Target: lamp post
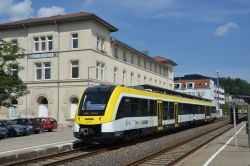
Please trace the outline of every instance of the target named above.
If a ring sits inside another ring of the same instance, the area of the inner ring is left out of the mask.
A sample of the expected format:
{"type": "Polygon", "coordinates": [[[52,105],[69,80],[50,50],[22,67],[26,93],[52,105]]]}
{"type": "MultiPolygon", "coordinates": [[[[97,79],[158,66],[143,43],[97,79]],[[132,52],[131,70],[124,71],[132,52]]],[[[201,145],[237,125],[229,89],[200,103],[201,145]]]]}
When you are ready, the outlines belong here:
{"type": "Polygon", "coordinates": [[[97,66],[88,66],[88,88],[89,86],[89,71],[91,68],[95,68],[97,66]]]}
{"type": "Polygon", "coordinates": [[[233,109],[233,118],[234,124],[235,138],[235,146],[239,146],[237,144],[237,134],[236,121],[236,115],[235,110],[236,104],[234,101],[230,103],[230,104],[233,109]]]}

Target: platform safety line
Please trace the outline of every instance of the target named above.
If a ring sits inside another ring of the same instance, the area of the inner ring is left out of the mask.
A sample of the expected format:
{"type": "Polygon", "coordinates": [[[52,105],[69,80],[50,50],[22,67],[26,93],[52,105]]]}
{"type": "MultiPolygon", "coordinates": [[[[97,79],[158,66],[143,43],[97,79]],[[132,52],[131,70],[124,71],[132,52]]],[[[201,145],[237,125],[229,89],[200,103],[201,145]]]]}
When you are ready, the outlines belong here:
{"type": "MultiPolygon", "coordinates": [[[[208,166],[212,161],[225,147],[234,139],[235,135],[233,136],[227,141],[225,145],[223,145],[220,149],[215,152],[217,153],[215,153],[207,160],[205,164],[202,165],[204,166],[208,166]]],[[[246,125],[245,123],[236,133],[237,136],[239,133],[240,131],[241,133],[241,131],[246,125]]]]}
{"type": "Polygon", "coordinates": [[[77,141],[75,140],[67,140],[69,141],[65,141],[53,143],[40,145],[30,147],[17,149],[6,151],[0,152],[0,155],[3,154],[12,152],[24,150],[31,149],[36,150],[33,148],[37,148],[45,146],[54,145],[62,145],[64,143],[70,143],[74,141],[77,141]]]}

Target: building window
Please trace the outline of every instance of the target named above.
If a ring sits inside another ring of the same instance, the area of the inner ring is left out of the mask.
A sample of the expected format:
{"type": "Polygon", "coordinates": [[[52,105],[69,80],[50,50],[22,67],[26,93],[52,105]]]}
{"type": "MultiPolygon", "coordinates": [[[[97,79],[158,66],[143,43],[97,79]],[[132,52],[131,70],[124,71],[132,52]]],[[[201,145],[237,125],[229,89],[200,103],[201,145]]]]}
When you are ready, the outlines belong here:
{"type": "Polygon", "coordinates": [[[145,75],[144,77],[144,84],[146,84],[146,81],[147,77],[145,75]]]}
{"type": "Polygon", "coordinates": [[[159,74],[162,75],[162,69],[163,68],[159,67],[159,74]]]}
{"type": "Polygon", "coordinates": [[[134,64],[134,55],[131,55],[131,63],[134,64]]]}
{"type": "Polygon", "coordinates": [[[41,43],[41,51],[46,51],[46,38],[44,37],[40,37],[41,43]]]}
{"type": "Polygon", "coordinates": [[[18,43],[17,39],[12,39],[11,42],[15,49],[17,49],[18,43]]]}
{"type": "Polygon", "coordinates": [[[140,68],[140,57],[138,55],[137,59],[138,57],[138,65],[140,68]]]}
{"type": "Polygon", "coordinates": [[[117,67],[114,67],[114,83],[118,82],[117,81],[117,67]]]}
{"type": "Polygon", "coordinates": [[[118,58],[118,48],[115,47],[114,50],[114,57],[117,58],[118,58]]]}
{"type": "Polygon", "coordinates": [[[39,39],[40,38],[36,37],[34,39],[34,49],[35,51],[39,51],[39,39]]]}
{"type": "Polygon", "coordinates": [[[104,68],[105,64],[100,62],[97,62],[96,65],[96,79],[100,80],[104,80],[104,68]]]}
{"type": "Polygon", "coordinates": [[[36,63],[35,66],[35,76],[36,80],[41,80],[42,78],[42,64],[40,63],[36,63]]]}
{"type": "Polygon", "coordinates": [[[79,76],[79,61],[77,60],[73,61],[71,61],[71,78],[78,78],[79,76]]]}
{"type": "Polygon", "coordinates": [[[44,62],[44,67],[45,79],[51,79],[51,63],[50,62],[46,62],[45,64],[44,62]]]}
{"type": "Polygon", "coordinates": [[[157,65],[155,63],[155,73],[157,73],[157,65]]]}
{"type": "Polygon", "coordinates": [[[122,84],[125,85],[126,81],[126,70],[123,70],[123,78],[122,82],[123,80],[122,84]]]}
{"type": "Polygon", "coordinates": [[[75,49],[73,48],[78,48],[78,33],[73,33],[72,36],[72,48],[75,49]]]}
{"type": "Polygon", "coordinates": [[[123,51],[123,61],[127,61],[126,52],[127,51],[123,51]]]}
{"type": "Polygon", "coordinates": [[[189,89],[193,89],[194,87],[194,83],[190,82],[187,82],[186,84],[186,88],[189,89]]]}
{"type": "Polygon", "coordinates": [[[97,49],[103,51],[104,51],[104,38],[103,38],[99,36],[97,36],[97,49]]]}
{"type": "Polygon", "coordinates": [[[18,69],[16,67],[12,67],[10,70],[12,76],[17,77],[18,77],[18,69]]]}
{"type": "Polygon", "coordinates": [[[181,83],[175,83],[174,86],[175,89],[181,89],[181,83]]]}
{"type": "Polygon", "coordinates": [[[133,85],[134,81],[134,73],[132,71],[131,75],[131,79],[130,82],[131,80],[131,85],[133,85]]]}
{"type": "Polygon", "coordinates": [[[52,36],[48,36],[47,39],[48,47],[48,51],[52,51],[53,49],[53,37],[52,36]]]}
{"type": "Polygon", "coordinates": [[[152,63],[150,63],[150,71],[152,71],[152,63]]]}
{"type": "Polygon", "coordinates": [[[144,61],[144,69],[148,68],[147,67],[147,63],[146,65],[147,61],[145,59],[144,61]]]}

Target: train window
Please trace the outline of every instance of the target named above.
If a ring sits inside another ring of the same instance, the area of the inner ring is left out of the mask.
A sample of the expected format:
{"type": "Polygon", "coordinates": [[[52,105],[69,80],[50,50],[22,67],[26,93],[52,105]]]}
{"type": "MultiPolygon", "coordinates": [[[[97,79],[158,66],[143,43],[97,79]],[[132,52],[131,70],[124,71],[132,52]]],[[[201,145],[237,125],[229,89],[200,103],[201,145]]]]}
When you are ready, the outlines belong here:
{"type": "Polygon", "coordinates": [[[174,103],[173,102],[169,102],[169,109],[170,115],[170,119],[174,119],[174,103]]]}
{"type": "Polygon", "coordinates": [[[119,105],[117,112],[116,119],[120,119],[124,117],[128,117],[131,116],[131,107],[130,98],[124,97],[123,97],[119,105]]]}
{"type": "Polygon", "coordinates": [[[169,115],[168,106],[168,102],[164,101],[163,100],[162,106],[163,104],[163,119],[165,120],[169,119],[169,115]]]}
{"type": "Polygon", "coordinates": [[[141,104],[141,99],[135,98],[131,98],[131,116],[135,117],[136,116],[140,116],[141,112],[141,106],[140,102],[141,104]]]}
{"type": "Polygon", "coordinates": [[[148,116],[149,114],[150,107],[149,100],[145,99],[142,99],[141,109],[142,107],[141,115],[144,116],[148,116]]]}
{"type": "Polygon", "coordinates": [[[178,103],[179,114],[181,115],[186,113],[185,112],[183,108],[183,104],[182,103],[178,103]]]}
{"type": "Polygon", "coordinates": [[[150,116],[156,116],[157,115],[156,102],[155,100],[150,100],[150,116]]]}
{"type": "Polygon", "coordinates": [[[197,105],[197,113],[200,114],[202,113],[201,108],[201,106],[199,105],[197,105]]]}
{"type": "Polygon", "coordinates": [[[188,104],[183,103],[183,114],[188,114],[188,104]]]}

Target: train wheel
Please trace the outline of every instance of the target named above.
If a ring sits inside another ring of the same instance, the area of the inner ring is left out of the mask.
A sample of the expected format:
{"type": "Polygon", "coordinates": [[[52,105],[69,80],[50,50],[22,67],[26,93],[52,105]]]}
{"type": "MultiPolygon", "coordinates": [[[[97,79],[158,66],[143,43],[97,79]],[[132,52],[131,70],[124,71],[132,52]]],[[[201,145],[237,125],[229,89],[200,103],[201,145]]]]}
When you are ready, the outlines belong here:
{"type": "Polygon", "coordinates": [[[125,142],[129,142],[132,141],[133,137],[132,139],[132,135],[131,131],[125,131],[123,138],[123,139],[125,142]]]}

